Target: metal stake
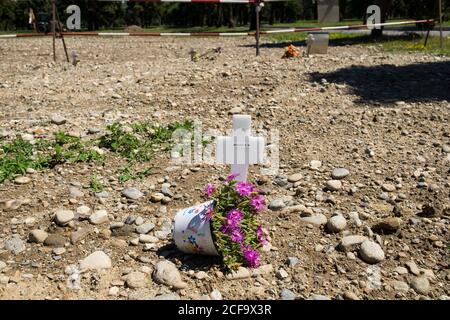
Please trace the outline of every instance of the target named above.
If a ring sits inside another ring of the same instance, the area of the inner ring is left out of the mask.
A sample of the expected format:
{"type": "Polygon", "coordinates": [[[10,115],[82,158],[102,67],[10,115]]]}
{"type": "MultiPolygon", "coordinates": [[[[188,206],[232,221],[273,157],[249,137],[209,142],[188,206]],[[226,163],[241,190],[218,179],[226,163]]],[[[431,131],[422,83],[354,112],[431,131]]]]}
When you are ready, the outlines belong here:
{"type": "Polygon", "coordinates": [[[256,35],[255,33],[256,41],[256,56],[259,56],[260,54],[260,12],[263,5],[261,2],[261,0],[257,0],[255,4],[256,16],[256,35]]]}
{"type": "Polygon", "coordinates": [[[52,25],[53,43],[53,59],[55,63],[56,61],[56,49],[55,45],[56,33],[56,0],[52,0],[52,25]]]}
{"type": "Polygon", "coordinates": [[[440,33],[440,48],[442,51],[443,47],[443,38],[442,21],[442,0],[439,0],[439,17],[440,33]]]}

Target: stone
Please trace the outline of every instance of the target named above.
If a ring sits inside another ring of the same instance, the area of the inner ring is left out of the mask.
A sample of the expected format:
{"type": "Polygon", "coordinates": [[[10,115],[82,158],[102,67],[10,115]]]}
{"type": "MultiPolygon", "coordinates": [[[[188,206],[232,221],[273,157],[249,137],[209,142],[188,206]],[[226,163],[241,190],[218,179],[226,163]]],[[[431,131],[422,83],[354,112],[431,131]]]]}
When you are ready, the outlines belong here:
{"type": "Polygon", "coordinates": [[[59,115],[56,114],[51,116],[51,121],[53,124],[60,125],[64,124],[68,121],[65,118],[59,115]]]}
{"type": "Polygon", "coordinates": [[[139,242],[144,243],[155,243],[159,242],[159,239],[156,237],[150,235],[144,234],[140,234],[139,238],[139,242]]]}
{"type": "Polygon", "coordinates": [[[135,227],[128,224],[125,224],[123,227],[117,228],[112,229],[112,235],[117,237],[126,236],[131,236],[135,231],[135,227]]]}
{"type": "Polygon", "coordinates": [[[58,247],[60,248],[55,248],[51,251],[56,255],[59,256],[65,253],[66,251],[66,249],[62,247],[58,247]]]}
{"type": "Polygon", "coordinates": [[[144,223],[144,219],[141,217],[137,217],[134,222],[136,226],[139,226],[143,224],[144,223]]]}
{"type": "Polygon", "coordinates": [[[367,237],[358,235],[349,235],[343,237],[339,245],[339,248],[344,251],[353,251],[356,247],[362,243],[367,240],[367,237]]]}
{"type": "Polygon", "coordinates": [[[39,229],[34,229],[36,230],[32,230],[29,235],[29,241],[35,243],[44,243],[44,242],[48,236],[48,233],[44,231],[39,229]]]}
{"type": "Polygon", "coordinates": [[[60,226],[64,226],[66,225],[75,218],[74,212],[70,210],[60,209],[58,209],[55,214],[55,218],[54,219],[56,224],[60,226]]]}
{"type": "Polygon", "coordinates": [[[7,265],[6,264],[6,263],[0,260],[0,273],[5,269],[7,265]]]}
{"type": "Polygon", "coordinates": [[[289,182],[294,183],[301,180],[303,177],[303,175],[299,173],[296,173],[291,175],[287,177],[288,181],[289,182]]]}
{"type": "Polygon", "coordinates": [[[242,267],[238,267],[238,269],[237,270],[233,270],[225,276],[228,280],[232,280],[245,279],[250,277],[251,275],[250,271],[246,268],[242,267]]]}
{"type": "Polygon", "coordinates": [[[350,291],[345,291],[343,297],[346,300],[360,300],[356,294],[350,291]]]}
{"type": "Polygon", "coordinates": [[[333,179],[338,180],[344,179],[344,178],[348,176],[350,172],[347,169],[343,168],[336,168],[332,171],[331,175],[333,179]]]}
{"type": "Polygon", "coordinates": [[[390,284],[395,291],[403,292],[407,292],[409,290],[409,286],[406,282],[394,280],[390,284]]]}
{"type": "Polygon", "coordinates": [[[116,296],[118,295],[120,290],[119,287],[115,286],[114,286],[110,288],[108,292],[108,295],[112,296],[116,296]]]}
{"type": "Polygon", "coordinates": [[[404,267],[398,266],[400,267],[397,267],[393,270],[396,272],[400,275],[403,275],[408,274],[408,270],[404,267]]]}
{"type": "Polygon", "coordinates": [[[311,295],[309,298],[305,299],[307,300],[332,300],[328,297],[323,295],[316,294],[311,295]]]}
{"type": "Polygon", "coordinates": [[[85,239],[92,231],[90,228],[85,228],[87,227],[79,229],[76,231],[71,233],[70,239],[70,243],[75,244],[85,239]]]}
{"type": "Polygon", "coordinates": [[[331,191],[337,191],[341,189],[342,187],[342,182],[339,180],[328,180],[325,185],[326,189],[327,189],[331,191]]]}
{"type": "Polygon", "coordinates": [[[147,279],[145,273],[135,271],[130,273],[129,273],[126,278],[126,283],[128,287],[132,289],[143,288],[145,287],[147,283],[147,279]]]}
{"type": "Polygon", "coordinates": [[[396,191],[396,189],[395,185],[391,184],[383,184],[382,186],[382,190],[386,192],[392,192],[396,191]]]}
{"type": "Polygon", "coordinates": [[[152,230],[154,229],[155,225],[152,223],[150,221],[139,226],[135,229],[138,234],[146,234],[152,230]]]}
{"type": "Polygon", "coordinates": [[[285,204],[283,200],[284,199],[278,198],[273,200],[269,203],[268,207],[270,210],[277,211],[283,209],[285,206],[285,204]]]}
{"type": "Polygon", "coordinates": [[[69,186],[69,198],[72,199],[80,198],[84,196],[84,194],[78,187],[74,186],[69,186]]]}
{"type": "Polygon", "coordinates": [[[180,300],[180,298],[177,294],[173,293],[167,293],[169,294],[164,294],[156,296],[150,299],[151,300],[180,300]]]}
{"type": "Polygon", "coordinates": [[[450,145],[443,145],[442,147],[442,151],[445,153],[450,153],[450,145]]]}
{"type": "Polygon", "coordinates": [[[223,299],[222,295],[220,291],[216,289],[214,289],[210,294],[210,298],[213,300],[223,300],[223,299]]]}
{"type": "Polygon", "coordinates": [[[295,300],[296,296],[295,293],[288,289],[284,288],[283,287],[280,294],[281,300],[295,300]]]}
{"type": "Polygon", "coordinates": [[[154,202],[155,203],[162,201],[165,197],[164,194],[160,193],[153,193],[150,197],[150,201],[154,202]]]}
{"type": "Polygon", "coordinates": [[[153,274],[153,278],[156,283],[161,284],[178,289],[182,289],[186,287],[187,283],[183,282],[180,274],[177,268],[174,263],[169,261],[165,260],[157,263],[154,270],[153,274]]]}
{"type": "Polygon", "coordinates": [[[317,226],[321,226],[327,224],[327,218],[325,215],[321,214],[314,214],[316,215],[302,217],[301,215],[300,220],[305,223],[311,224],[317,226]]]}
{"type": "Polygon", "coordinates": [[[298,264],[299,260],[297,257],[288,257],[287,260],[287,264],[289,267],[293,267],[298,264]]]}
{"type": "Polygon", "coordinates": [[[143,196],[144,194],[136,188],[130,187],[128,188],[127,188],[122,191],[122,195],[127,198],[133,200],[137,200],[143,196]]]}
{"type": "Polygon", "coordinates": [[[285,279],[289,277],[289,274],[282,268],[280,268],[277,272],[276,274],[277,278],[281,280],[285,279]]]}
{"type": "Polygon", "coordinates": [[[46,246],[55,247],[64,247],[66,242],[66,238],[60,235],[56,234],[49,234],[47,238],[45,239],[44,243],[46,246]]]}
{"type": "Polygon", "coordinates": [[[415,277],[412,279],[410,284],[411,286],[414,290],[415,291],[420,294],[426,295],[429,293],[430,289],[430,284],[428,279],[427,278],[427,277],[422,276],[420,277],[415,277]]]}
{"type": "Polygon", "coordinates": [[[326,225],[327,226],[327,230],[331,232],[336,233],[343,231],[346,228],[347,224],[346,219],[341,215],[335,215],[329,219],[326,225]]]}
{"type": "Polygon", "coordinates": [[[358,212],[350,212],[348,215],[350,220],[351,220],[356,227],[361,227],[362,225],[362,221],[360,220],[358,212]]]}
{"type": "Polygon", "coordinates": [[[26,248],[24,242],[23,242],[18,234],[14,234],[6,240],[4,244],[4,248],[9,251],[15,255],[17,255],[24,251],[25,251],[26,248]]]}
{"type": "Polygon", "coordinates": [[[384,260],[385,256],[384,252],[380,246],[380,245],[373,241],[367,240],[361,244],[361,247],[359,253],[363,261],[364,261],[370,264],[375,264],[380,262],[384,260]]]}
{"type": "Polygon", "coordinates": [[[409,271],[413,274],[417,276],[420,275],[420,271],[418,267],[415,262],[411,261],[407,262],[405,264],[409,271]]]}
{"type": "Polygon", "coordinates": [[[112,263],[110,258],[107,254],[102,251],[96,251],[91,254],[82,260],[80,262],[80,269],[83,270],[93,270],[108,269],[112,267],[112,263]]]}
{"type": "Polygon", "coordinates": [[[98,210],[94,212],[89,218],[90,223],[95,224],[93,225],[98,225],[109,222],[108,214],[106,210],[98,210]]]}
{"type": "Polygon", "coordinates": [[[375,232],[383,234],[390,234],[394,233],[398,231],[402,224],[402,220],[400,218],[392,217],[388,217],[390,218],[386,218],[372,226],[372,230],[375,232]]]}
{"type": "Polygon", "coordinates": [[[30,182],[31,182],[31,178],[25,176],[22,176],[18,177],[13,181],[17,184],[22,184],[20,185],[27,184],[30,182]]]}
{"type": "Polygon", "coordinates": [[[322,162],[319,160],[313,160],[311,161],[310,162],[310,166],[313,170],[317,170],[318,169],[322,166],[322,162]]]}
{"type": "Polygon", "coordinates": [[[82,219],[89,218],[91,209],[88,207],[84,205],[80,206],[76,209],[76,211],[77,215],[82,219]]]}

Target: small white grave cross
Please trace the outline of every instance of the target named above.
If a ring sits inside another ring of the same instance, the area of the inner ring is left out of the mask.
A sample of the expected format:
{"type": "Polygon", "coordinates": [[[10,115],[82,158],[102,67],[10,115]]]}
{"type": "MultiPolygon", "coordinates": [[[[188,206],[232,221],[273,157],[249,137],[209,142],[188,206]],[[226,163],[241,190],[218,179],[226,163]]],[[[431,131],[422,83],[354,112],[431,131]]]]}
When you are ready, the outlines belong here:
{"type": "Polygon", "coordinates": [[[217,163],[222,164],[231,164],[231,173],[239,175],[235,179],[241,182],[247,180],[248,167],[251,164],[263,163],[263,159],[265,143],[263,137],[251,137],[251,117],[248,115],[233,115],[233,131],[232,136],[221,136],[217,137],[216,154],[217,163]]]}

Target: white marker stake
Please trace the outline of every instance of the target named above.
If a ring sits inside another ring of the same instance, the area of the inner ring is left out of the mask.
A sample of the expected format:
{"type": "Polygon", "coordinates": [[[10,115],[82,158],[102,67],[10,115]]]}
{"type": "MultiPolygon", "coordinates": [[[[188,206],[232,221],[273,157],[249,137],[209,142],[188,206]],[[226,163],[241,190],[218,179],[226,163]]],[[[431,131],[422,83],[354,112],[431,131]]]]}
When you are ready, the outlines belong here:
{"type": "Polygon", "coordinates": [[[231,137],[224,136],[217,137],[216,153],[217,163],[222,164],[231,164],[231,173],[239,175],[236,178],[237,181],[247,181],[248,166],[251,164],[263,163],[264,145],[264,137],[251,137],[251,117],[248,115],[233,115],[233,133],[231,137]]]}

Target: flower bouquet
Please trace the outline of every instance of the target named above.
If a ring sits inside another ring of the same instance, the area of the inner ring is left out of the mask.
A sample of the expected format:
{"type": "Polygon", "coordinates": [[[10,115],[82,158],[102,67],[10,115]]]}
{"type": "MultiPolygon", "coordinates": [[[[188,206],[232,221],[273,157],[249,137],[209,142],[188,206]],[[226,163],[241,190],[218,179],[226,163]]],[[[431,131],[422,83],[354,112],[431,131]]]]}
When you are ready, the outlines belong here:
{"type": "Polygon", "coordinates": [[[226,178],[223,184],[217,187],[209,183],[204,190],[205,194],[209,201],[200,205],[181,210],[175,219],[174,238],[176,244],[181,251],[221,256],[225,265],[230,268],[235,268],[242,265],[253,268],[260,266],[260,254],[259,249],[268,242],[264,239],[264,233],[262,227],[257,220],[258,214],[265,210],[266,200],[251,183],[235,181],[237,175],[233,174],[226,178]]]}
{"type": "Polygon", "coordinates": [[[300,57],[300,53],[295,46],[292,44],[285,48],[284,56],[283,54],[282,58],[295,58],[300,57]]]}

